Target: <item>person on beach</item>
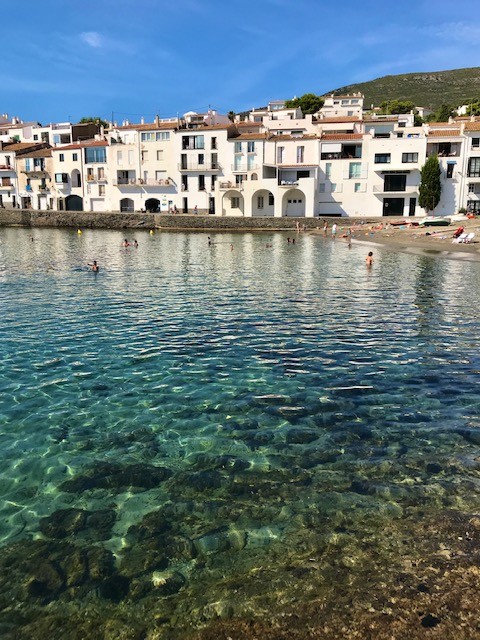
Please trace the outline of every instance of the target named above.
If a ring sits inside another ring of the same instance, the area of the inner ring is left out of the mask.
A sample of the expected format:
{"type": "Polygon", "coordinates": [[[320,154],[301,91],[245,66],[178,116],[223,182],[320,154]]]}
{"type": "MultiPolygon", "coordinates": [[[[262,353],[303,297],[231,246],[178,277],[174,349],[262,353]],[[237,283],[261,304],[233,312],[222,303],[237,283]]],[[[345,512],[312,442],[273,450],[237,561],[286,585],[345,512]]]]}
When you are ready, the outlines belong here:
{"type": "Polygon", "coordinates": [[[367,267],[371,267],[372,266],[374,261],[373,258],[373,252],[370,251],[367,256],[366,259],[366,263],[367,267]]]}
{"type": "Polygon", "coordinates": [[[335,222],[332,226],[331,233],[333,239],[335,239],[337,231],[337,225],[335,222]]]}
{"type": "Polygon", "coordinates": [[[98,272],[99,270],[99,266],[96,260],[94,260],[93,263],[89,263],[88,266],[90,266],[92,271],[94,272],[98,272]]]}
{"type": "Polygon", "coordinates": [[[199,206],[195,205],[194,210],[194,214],[198,214],[198,207],[199,206]]]}
{"type": "Polygon", "coordinates": [[[326,221],[324,221],[323,227],[323,231],[325,236],[327,235],[328,226],[328,222],[326,221]]]}

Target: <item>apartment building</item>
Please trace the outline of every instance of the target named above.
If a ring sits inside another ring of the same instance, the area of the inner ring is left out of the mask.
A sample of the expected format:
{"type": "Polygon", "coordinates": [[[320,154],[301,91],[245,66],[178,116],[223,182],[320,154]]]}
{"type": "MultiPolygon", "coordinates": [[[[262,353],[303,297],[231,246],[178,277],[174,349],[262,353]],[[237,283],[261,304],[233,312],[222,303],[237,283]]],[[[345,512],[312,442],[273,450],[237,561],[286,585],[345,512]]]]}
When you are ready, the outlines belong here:
{"type": "MultiPolygon", "coordinates": [[[[447,122],[414,126],[414,114],[390,116],[361,113],[362,96],[332,96],[318,114],[303,117],[299,109],[286,109],[283,101],[274,101],[264,110],[251,111],[244,120],[234,122],[214,112],[204,114],[188,113],[183,117],[136,124],[111,125],[107,132],[93,130],[94,138],[68,143],[78,132],[67,123],[22,132],[32,141],[0,145],[0,206],[96,211],[137,211],[194,213],[227,216],[313,217],[318,216],[419,216],[425,213],[418,203],[422,166],[432,153],[438,157],[442,174],[442,196],[436,212],[450,214],[463,207],[480,212],[480,118],[461,117],[447,122]],[[39,133],[43,142],[33,140],[39,133]]],[[[0,128],[12,126],[12,121],[1,123],[0,128]]]]}

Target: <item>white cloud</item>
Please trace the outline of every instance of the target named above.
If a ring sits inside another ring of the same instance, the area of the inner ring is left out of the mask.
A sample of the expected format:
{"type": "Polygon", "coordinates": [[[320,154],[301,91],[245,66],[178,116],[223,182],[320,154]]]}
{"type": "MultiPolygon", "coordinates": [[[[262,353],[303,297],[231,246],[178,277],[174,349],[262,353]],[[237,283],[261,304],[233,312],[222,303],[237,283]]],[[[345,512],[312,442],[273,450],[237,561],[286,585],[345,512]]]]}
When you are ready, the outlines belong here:
{"type": "Polygon", "coordinates": [[[81,39],[92,48],[101,48],[103,45],[103,39],[101,35],[97,32],[83,32],[79,35],[81,39]]]}

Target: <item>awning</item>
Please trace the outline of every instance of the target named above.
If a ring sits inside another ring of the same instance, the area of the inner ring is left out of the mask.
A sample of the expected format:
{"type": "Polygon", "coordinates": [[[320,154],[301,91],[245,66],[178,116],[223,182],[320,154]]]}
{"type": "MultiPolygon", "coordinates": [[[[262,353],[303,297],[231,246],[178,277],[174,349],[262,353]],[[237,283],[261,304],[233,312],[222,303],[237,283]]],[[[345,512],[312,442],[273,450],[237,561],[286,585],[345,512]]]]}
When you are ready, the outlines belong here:
{"type": "Polygon", "coordinates": [[[322,153],[340,153],[342,150],[342,144],[340,143],[322,143],[322,153]]]}

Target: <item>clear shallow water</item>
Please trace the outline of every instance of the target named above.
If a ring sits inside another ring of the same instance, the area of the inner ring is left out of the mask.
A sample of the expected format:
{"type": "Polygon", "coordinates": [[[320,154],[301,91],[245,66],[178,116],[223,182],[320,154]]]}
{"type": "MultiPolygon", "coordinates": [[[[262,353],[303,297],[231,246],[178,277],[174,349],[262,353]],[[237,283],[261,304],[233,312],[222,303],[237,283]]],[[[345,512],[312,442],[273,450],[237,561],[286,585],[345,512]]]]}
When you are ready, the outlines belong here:
{"type": "MultiPolygon", "coordinates": [[[[365,247],[302,234],[292,246],[283,234],[210,234],[216,243],[210,248],[204,233],[136,233],[140,248],[122,248],[122,232],[0,229],[0,540],[11,560],[2,580],[7,591],[9,580],[23,585],[19,599],[38,621],[38,608],[59,604],[87,611],[101,607],[142,619],[161,610],[167,635],[188,619],[194,627],[212,619],[264,614],[296,598],[309,599],[303,572],[292,581],[291,568],[324,554],[324,578],[339,563],[355,572],[364,542],[406,518],[413,523],[427,511],[440,517],[446,508],[473,514],[479,507],[477,459],[480,436],[478,381],[480,368],[479,341],[480,265],[398,253],[375,247],[374,269],[364,267],[365,247]],[[52,578],[52,567],[79,550],[102,550],[101,572],[92,560],[75,573],[63,564],[52,578]],[[93,275],[85,265],[97,258],[101,272],[93,275]]],[[[316,575],[316,590],[324,584],[316,575]]]]}

